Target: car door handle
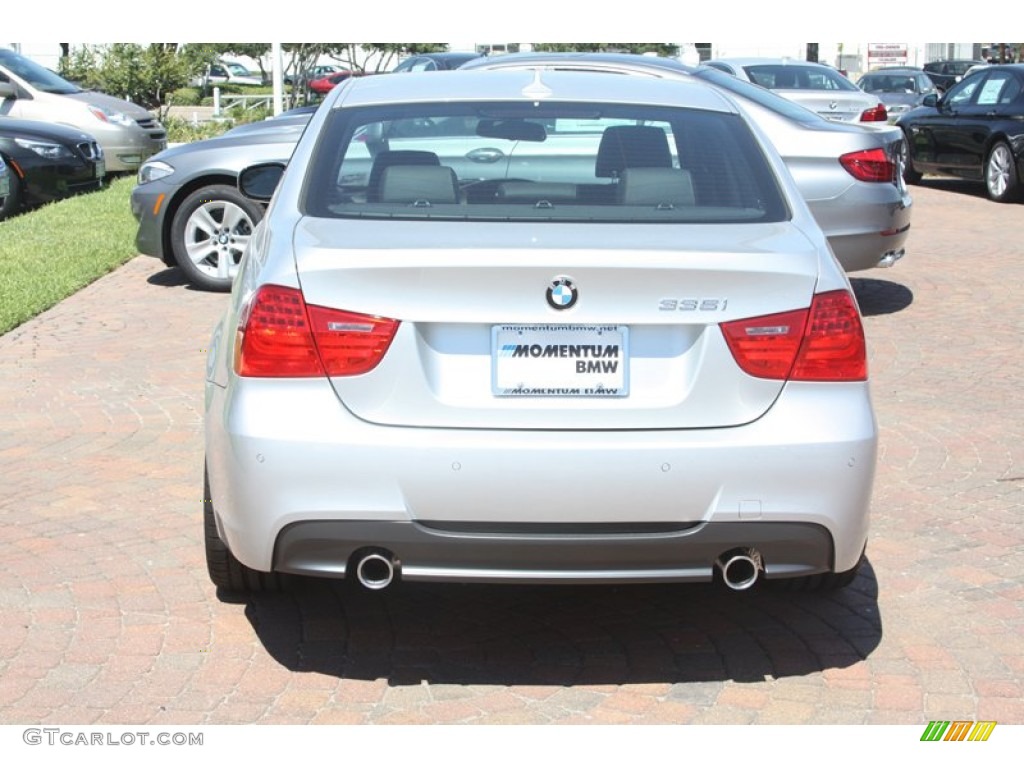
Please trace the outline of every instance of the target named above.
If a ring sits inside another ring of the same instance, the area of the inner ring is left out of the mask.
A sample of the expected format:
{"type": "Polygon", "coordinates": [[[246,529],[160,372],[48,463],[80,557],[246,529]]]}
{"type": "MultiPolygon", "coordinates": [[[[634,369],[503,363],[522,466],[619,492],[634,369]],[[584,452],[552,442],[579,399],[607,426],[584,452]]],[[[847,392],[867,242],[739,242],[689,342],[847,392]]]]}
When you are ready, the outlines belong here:
{"type": "Polygon", "coordinates": [[[505,156],[501,150],[496,148],[480,148],[470,151],[466,156],[468,160],[479,163],[494,163],[502,160],[505,156]]]}

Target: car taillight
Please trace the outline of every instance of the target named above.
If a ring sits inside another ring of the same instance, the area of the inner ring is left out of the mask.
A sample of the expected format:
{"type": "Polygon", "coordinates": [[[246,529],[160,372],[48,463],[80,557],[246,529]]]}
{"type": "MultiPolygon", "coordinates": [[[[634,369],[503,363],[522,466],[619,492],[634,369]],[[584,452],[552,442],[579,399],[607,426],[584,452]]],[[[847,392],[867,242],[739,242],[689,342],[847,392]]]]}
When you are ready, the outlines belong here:
{"type": "Polygon", "coordinates": [[[860,121],[865,122],[886,122],[888,119],[888,114],[885,105],[880,103],[872,108],[865,110],[860,117],[860,121]]]}
{"type": "Polygon", "coordinates": [[[801,381],[861,381],[867,379],[867,361],[866,344],[860,317],[851,295],[847,291],[842,290],[815,295],[810,308],[726,323],[721,326],[725,339],[738,365],[748,374],[761,378],[801,381]]]}
{"type": "Polygon", "coordinates": [[[299,289],[267,285],[259,289],[241,315],[235,344],[234,369],[239,376],[273,378],[358,375],[372,370],[383,358],[399,326],[399,321],[323,307],[307,305],[299,289]]]}
{"type": "Polygon", "coordinates": [[[839,157],[839,162],[850,174],[860,181],[871,182],[892,182],[895,178],[896,166],[883,149],[875,148],[845,154],[839,157]]]}

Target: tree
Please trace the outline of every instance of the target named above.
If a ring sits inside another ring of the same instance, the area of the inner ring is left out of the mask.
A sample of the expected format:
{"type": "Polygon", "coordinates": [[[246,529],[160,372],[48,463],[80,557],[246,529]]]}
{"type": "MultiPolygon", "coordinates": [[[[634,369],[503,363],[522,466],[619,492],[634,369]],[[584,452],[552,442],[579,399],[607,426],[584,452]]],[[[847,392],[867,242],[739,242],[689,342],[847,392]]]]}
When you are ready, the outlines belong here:
{"type": "Polygon", "coordinates": [[[361,48],[364,54],[364,65],[361,70],[366,71],[365,62],[376,56],[375,72],[388,71],[393,68],[396,59],[403,56],[419,55],[424,53],[443,52],[448,50],[448,45],[441,43],[366,43],[360,45],[352,44],[352,46],[361,48]]]}
{"type": "Polygon", "coordinates": [[[177,44],[152,44],[145,46],[128,43],[74,48],[68,57],[62,57],[60,65],[62,75],[80,84],[83,88],[103,91],[149,108],[160,107],[168,93],[187,84],[196,64],[179,52],[177,44]]]}

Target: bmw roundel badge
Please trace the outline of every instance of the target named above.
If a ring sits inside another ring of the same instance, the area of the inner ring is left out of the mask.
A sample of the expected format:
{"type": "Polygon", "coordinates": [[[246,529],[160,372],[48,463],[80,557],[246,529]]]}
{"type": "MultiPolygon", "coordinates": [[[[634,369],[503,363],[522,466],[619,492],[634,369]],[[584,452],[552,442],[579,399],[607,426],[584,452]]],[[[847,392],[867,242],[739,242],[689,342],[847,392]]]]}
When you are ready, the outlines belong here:
{"type": "Polygon", "coordinates": [[[547,289],[546,294],[547,301],[551,307],[557,310],[565,310],[574,306],[578,299],[578,292],[572,281],[565,277],[560,277],[555,279],[547,289]]]}

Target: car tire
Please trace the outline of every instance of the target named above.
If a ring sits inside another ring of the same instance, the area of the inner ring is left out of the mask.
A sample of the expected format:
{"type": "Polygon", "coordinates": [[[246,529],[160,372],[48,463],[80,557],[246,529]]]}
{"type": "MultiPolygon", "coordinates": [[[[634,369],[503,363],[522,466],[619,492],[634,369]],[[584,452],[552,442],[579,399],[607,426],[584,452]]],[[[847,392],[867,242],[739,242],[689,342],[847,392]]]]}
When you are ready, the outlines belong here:
{"type": "Polygon", "coordinates": [[[986,187],[990,199],[997,202],[1013,202],[1021,198],[1021,185],[1012,151],[1007,142],[999,141],[992,146],[987,157],[984,170],[986,187]]]}
{"type": "Polygon", "coordinates": [[[270,572],[264,572],[249,568],[236,559],[217,531],[216,520],[207,471],[204,467],[203,519],[206,562],[209,577],[215,586],[227,592],[236,593],[249,593],[279,590],[281,586],[281,580],[278,574],[270,572]]]}
{"type": "Polygon", "coordinates": [[[236,188],[222,184],[216,184],[197,189],[186,197],[174,215],[171,228],[171,244],[175,261],[193,285],[210,291],[230,291],[239,262],[255,226],[262,218],[264,211],[260,205],[246,198],[236,188]]]}
{"type": "Polygon", "coordinates": [[[904,131],[904,140],[901,159],[902,163],[902,172],[905,183],[912,185],[919,184],[924,175],[914,169],[910,149],[910,140],[908,135],[904,131]]]}
{"type": "Polygon", "coordinates": [[[824,593],[835,591],[846,587],[853,583],[865,559],[865,554],[863,550],[861,555],[854,567],[846,571],[840,572],[830,572],[801,577],[772,580],[765,582],[774,589],[787,592],[824,593]]]}
{"type": "Polygon", "coordinates": [[[22,196],[21,181],[19,177],[11,170],[9,173],[10,185],[9,193],[0,206],[0,221],[16,214],[21,210],[23,202],[22,196]]]}

